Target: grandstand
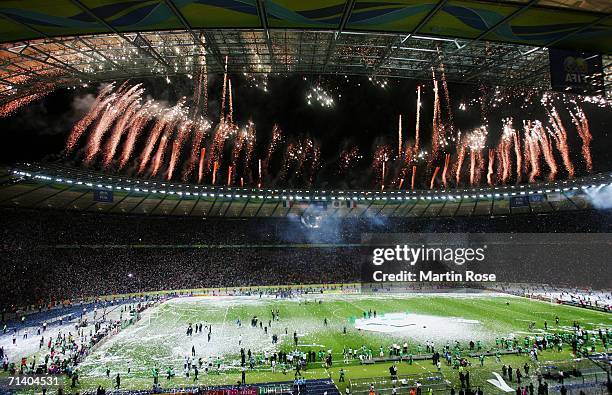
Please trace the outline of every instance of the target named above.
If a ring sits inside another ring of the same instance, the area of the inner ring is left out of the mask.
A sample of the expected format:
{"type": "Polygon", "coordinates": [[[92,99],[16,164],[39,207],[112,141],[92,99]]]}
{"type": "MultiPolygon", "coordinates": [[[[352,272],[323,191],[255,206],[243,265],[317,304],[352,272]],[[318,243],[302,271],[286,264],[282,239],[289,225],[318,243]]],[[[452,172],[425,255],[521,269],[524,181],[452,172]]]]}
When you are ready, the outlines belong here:
{"type": "Polygon", "coordinates": [[[71,168],[49,165],[24,164],[8,170],[4,180],[9,180],[0,191],[0,205],[30,208],[49,208],[103,212],[206,217],[255,218],[298,216],[311,212],[335,218],[386,217],[440,217],[524,214],[598,209],[591,196],[612,183],[612,174],[605,173],[568,180],[530,184],[459,189],[387,191],[365,190],[357,191],[349,190],[267,189],[205,186],[171,183],[152,180],[141,180],[102,174],[71,168]],[[94,199],[95,191],[112,191],[112,201],[105,202],[94,199]]]}

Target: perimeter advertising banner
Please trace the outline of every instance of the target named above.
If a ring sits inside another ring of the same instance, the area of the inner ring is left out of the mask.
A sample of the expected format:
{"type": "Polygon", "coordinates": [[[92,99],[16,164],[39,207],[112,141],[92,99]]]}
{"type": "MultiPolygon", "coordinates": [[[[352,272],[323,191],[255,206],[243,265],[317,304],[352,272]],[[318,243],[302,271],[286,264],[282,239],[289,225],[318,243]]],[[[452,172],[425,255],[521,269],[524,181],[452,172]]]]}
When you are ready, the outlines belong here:
{"type": "Polygon", "coordinates": [[[581,94],[604,94],[602,55],[593,53],[569,51],[550,48],[549,53],[551,85],[553,90],[581,94]]]}
{"type": "Polygon", "coordinates": [[[93,200],[96,202],[101,202],[112,203],[114,199],[113,192],[114,191],[108,190],[93,189],[93,200]]]}

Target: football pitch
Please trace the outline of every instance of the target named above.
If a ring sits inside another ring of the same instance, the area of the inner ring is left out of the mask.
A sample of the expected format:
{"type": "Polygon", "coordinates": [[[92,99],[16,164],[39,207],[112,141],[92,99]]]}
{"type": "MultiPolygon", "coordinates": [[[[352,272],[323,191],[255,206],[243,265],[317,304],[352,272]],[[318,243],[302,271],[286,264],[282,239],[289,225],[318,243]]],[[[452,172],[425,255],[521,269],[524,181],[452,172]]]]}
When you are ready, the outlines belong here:
{"type": "MultiPolygon", "coordinates": [[[[522,339],[550,333],[571,333],[575,321],[588,330],[612,328],[612,318],[610,314],[497,294],[450,294],[361,295],[357,294],[315,294],[284,300],[271,296],[207,296],[170,299],[144,311],[139,321],[103,342],[79,366],[80,388],[113,387],[116,373],[122,376],[122,389],[148,389],[153,385],[152,368],[159,368],[159,382],[164,388],[181,386],[235,384],[241,379],[240,349],[251,350],[255,366],[246,372],[246,383],[293,381],[294,371],[278,364],[275,373],[264,359],[276,352],[309,351],[333,353],[333,366],[326,368],[321,360],[311,364],[302,373],[305,378],[332,378],[343,392],[349,380],[388,376],[392,361],[361,365],[358,358],[346,360],[342,351],[349,349],[370,352],[374,357],[389,356],[389,347],[395,344],[401,347],[408,343],[409,354],[414,356],[413,364],[406,361],[398,363],[399,374],[425,375],[438,370],[429,359],[419,360],[417,355],[424,354],[427,342],[433,342],[438,350],[448,344],[452,349],[458,344],[469,361],[473,387],[482,386],[486,393],[496,392],[494,387],[486,381],[493,377],[492,372],[500,372],[502,364],[521,367],[527,362],[536,372],[537,364],[527,355],[502,355],[499,363],[494,356],[486,357],[482,367],[478,357],[467,357],[470,340],[482,346],[482,352],[496,348],[496,339],[522,339]],[[184,374],[185,358],[191,358],[194,364],[201,358],[208,371],[201,368],[197,382],[184,374]],[[189,337],[186,330],[190,325],[203,324],[204,330],[189,337]],[[346,375],[346,384],[338,382],[341,367],[346,375]],[[175,377],[167,378],[168,369],[174,370],[175,377]],[[271,340],[275,334],[279,340],[276,344],[271,340]],[[278,313],[277,319],[273,319],[272,312],[278,313]],[[296,348],[294,334],[298,339],[296,348]]],[[[550,349],[539,354],[539,363],[546,361],[570,361],[574,358],[569,345],[565,344],[561,351],[550,349]]],[[[457,370],[442,360],[441,372],[451,385],[458,386],[457,370]]],[[[604,349],[599,340],[595,345],[597,352],[604,349]]]]}

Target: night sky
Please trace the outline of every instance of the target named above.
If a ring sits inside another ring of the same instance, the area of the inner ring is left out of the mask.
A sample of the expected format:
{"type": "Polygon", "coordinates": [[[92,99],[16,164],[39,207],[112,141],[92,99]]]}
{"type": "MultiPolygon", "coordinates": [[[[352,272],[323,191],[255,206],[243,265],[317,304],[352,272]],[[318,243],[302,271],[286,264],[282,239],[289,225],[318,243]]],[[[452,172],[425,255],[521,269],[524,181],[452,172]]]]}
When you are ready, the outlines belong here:
{"type": "MultiPolygon", "coordinates": [[[[261,157],[266,151],[272,127],[276,122],[287,136],[307,135],[321,144],[323,166],[315,181],[316,186],[361,187],[374,187],[374,177],[368,170],[375,145],[386,143],[396,148],[398,115],[403,114],[403,138],[414,139],[416,96],[416,86],[421,85],[423,90],[421,116],[422,147],[429,150],[433,107],[433,85],[431,81],[389,80],[385,87],[380,86],[380,81],[371,81],[366,77],[327,76],[323,77],[307,76],[269,76],[266,91],[254,86],[254,81],[240,75],[231,77],[234,90],[234,120],[242,126],[251,118],[256,126],[258,143],[253,158],[261,157]],[[364,157],[353,171],[339,176],[336,168],[340,150],[355,143],[364,157]],[[335,98],[335,105],[330,108],[307,104],[306,95],[309,89],[316,85],[321,86],[335,98]]],[[[64,158],[61,153],[73,123],[83,116],[99,87],[91,86],[86,88],[61,89],[19,111],[10,118],[0,119],[4,142],[0,146],[0,162],[7,164],[23,161],[62,161],[74,166],[80,163],[76,157],[64,158]]],[[[495,147],[501,132],[503,118],[513,116],[517,130],[524,119],[548,119],[536,95],[532,98],[534,103],[522,109],[523,97],[515,93],[510,94],[494,108],[489,104],[481,107],[475,99],[491,96],[495,89],[469,85],[448,84],[455,126],[466,132],[483,124],[483,117],[487,117],[489,126],[488,147],[495,147]],[[459,110],[461,102],[468,106],[465,111],[459,110]]],[[[587,104],[583,107],[589,118],[593,142],[592,147],[595,171],[612,170],[610,155],[612,144],[607,135],[606,123],[610,111],[587,104]]],[[[132,80],[131,83],[142,82],[151,98],[173,105],[182,96],[191,96],[194,81],[184,77],[173,77],[169,85],[164,79],[132,80]]],[[[209,80],[209,118],[216,123],[218,119],[222,81],[222,76],[210,75],[209,80]]],[[[572,157],[580,175],[584,167],[580,160],[580,141],[566,111],[559,106],[568,133],[572,157]]],[[[448,121],[448,109],[442,97],[443,120],[448,121]]],[[[291,186],[300,186],[303,180],[286,181],[291,186]]],[[[560,156],[557,161],[562,169],[560,156]]]]}

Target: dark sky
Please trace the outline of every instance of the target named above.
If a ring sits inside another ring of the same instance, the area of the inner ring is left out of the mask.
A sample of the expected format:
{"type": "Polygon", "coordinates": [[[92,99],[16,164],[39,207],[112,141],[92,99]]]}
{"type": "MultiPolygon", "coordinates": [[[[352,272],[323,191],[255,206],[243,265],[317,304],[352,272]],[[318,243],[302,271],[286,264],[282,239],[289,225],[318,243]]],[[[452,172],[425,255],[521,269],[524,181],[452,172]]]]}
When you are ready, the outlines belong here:
{"type": "MultiPolygon", "coordinates": [[[[364,182],[374,146],[385,141],[396,148],[398,115],[403,114],[403,138],[413,138],[415,125],[416,86],[421,85],[423,89],[421,119],[422,144],[428,149],[433,107],[433,87],[431,81],[390,80],[385,88],[365,77],[328,76],[324,77],[303,76],[277,77],[271,75],[268,79],[267,92],[253,86],[253,82],[241,76],[231,76],[234,89],[234,119],[242,126],[251,118],[256,125],[258,145],[254,157],[260,157],[265,151],[273,124],[278,123],[287,136],[306,135],[321,143],[323,167],[315,183],[321,186],[335,185],[361,187],[371,187],[371,180],[364,182]],[[357,144],[364,157],[357,169],[339,182],[336,170],[336,163],[340,150],[351,143],[357,144]],[[335,105],[330,109],[306,103],[306,92],[315,85],[320,85],[334,97],[335,105]]],[[[82,116],[97,86],[72,90],[62,89],[0,121],[4,141],[0,146],[0,162],[7,164],[29,160],[62,160],[61,152],[73,123],[82,116]]],[[[488,104],[482,108],[474,100],[492,95],[494,88],[483,88],[473,85],[450,84],[449,89],[455,125],[466,132],[483,124],[483,115],[489,120],[489,147],[495,146],[501,131],[503,117],[512,116],[518,129],[524,119],[547,119],[537,96],[527,108],[521,108],[525,98],[514,92],[494,108],[488,104]],[[459,110],[459,103],[468,103],[466,111],[459,110]]],[[[609,152],[612,145],[606,133],[606,122],[611,111],[588,104],[584,107],[589,117],[593,142],[593,155],[596,171],[612,170],[609,152]]],[[[169,85],[162,79],[130,82],[143,82],[150,97],[173,104],[182,96],[190,96],[193,89],[193,81],[184,77],[174,77],[169,85]]],[[[569,135],[572,157],[580,170],[580,141],[566,111],[560,108],[569,135]]],[[[210,100],[209,113],[218,115],[222,76],[210,76],[209,93],[210,100]]],[[[443,100],[443,119],[448,120],[448,110],[443,100]]],[[[217,122],[218,116],[211,116],[211,120],[217,122]]]]}

